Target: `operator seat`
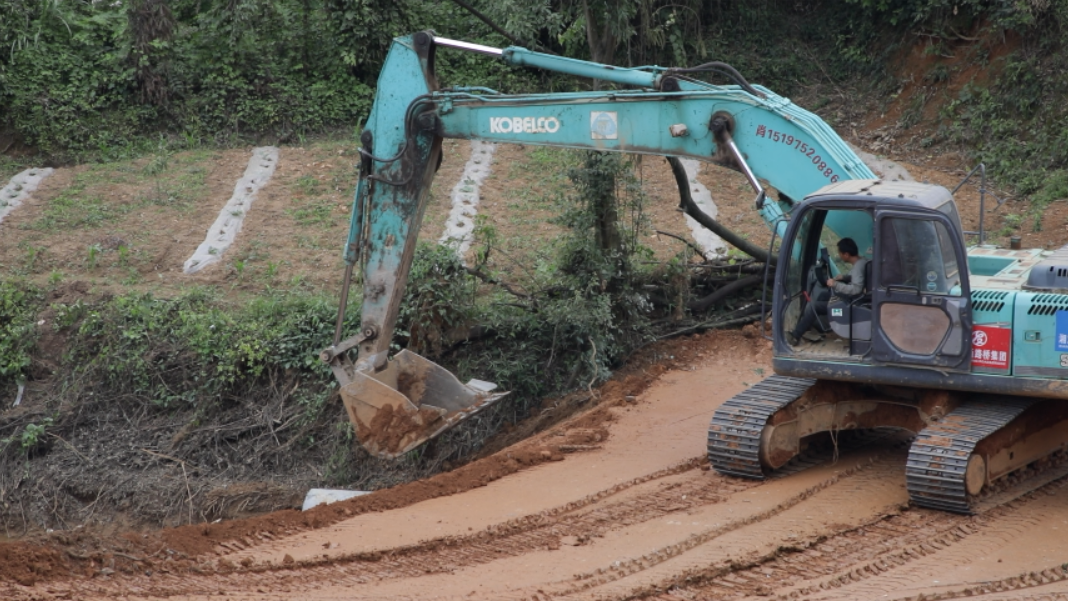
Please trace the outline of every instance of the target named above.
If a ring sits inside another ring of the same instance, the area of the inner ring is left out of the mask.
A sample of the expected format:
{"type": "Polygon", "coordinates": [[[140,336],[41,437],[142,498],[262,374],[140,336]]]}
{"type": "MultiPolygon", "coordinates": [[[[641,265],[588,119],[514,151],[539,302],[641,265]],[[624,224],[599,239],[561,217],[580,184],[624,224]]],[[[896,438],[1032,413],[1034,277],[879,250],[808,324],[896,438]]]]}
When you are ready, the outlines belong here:
{"type": "Polygon", "coordinates": [[[831,330],[837,335],[849,341],[850,345],[850,355],[862,355],[867,353],[871,345],[872,315],[872,299],[871,290],[873,261],[868,261],[864,267],[864,289],[862,293],[854,298],[838,297],[831,298],[828,304],[828,314],[831,330]]]}

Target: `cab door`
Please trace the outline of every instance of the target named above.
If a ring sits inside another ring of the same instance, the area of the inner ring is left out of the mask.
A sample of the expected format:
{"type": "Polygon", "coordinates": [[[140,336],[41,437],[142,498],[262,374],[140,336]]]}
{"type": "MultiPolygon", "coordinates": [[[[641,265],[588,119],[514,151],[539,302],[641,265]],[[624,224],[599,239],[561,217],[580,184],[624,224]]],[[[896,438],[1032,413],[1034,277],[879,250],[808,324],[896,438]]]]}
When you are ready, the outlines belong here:
{"type": "Polygon", "coordinates": [[[877,362],[930,366],[961,370],[970,369],[971,347],[970,293],[965,252],[959,229],[941,213],[885,210],[876,213],[876,243],[873,296],[873,357],[877,362]]]}

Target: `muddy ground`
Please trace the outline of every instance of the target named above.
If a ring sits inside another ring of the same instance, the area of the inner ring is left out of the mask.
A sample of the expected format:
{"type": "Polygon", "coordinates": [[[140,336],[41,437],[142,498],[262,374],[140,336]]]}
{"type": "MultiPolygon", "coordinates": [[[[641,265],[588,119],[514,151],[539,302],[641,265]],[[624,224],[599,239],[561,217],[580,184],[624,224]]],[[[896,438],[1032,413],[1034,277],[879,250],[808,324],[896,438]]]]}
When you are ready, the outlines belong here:
{"type": "Polygon", "coordinates": [[[709,470],[703,453],[708,419],[719,404],[769,373],[770,349],[754,324],[743,331],[711,332],[651,348],[647,357],[598,390],[588,409],[551,428],[454,471],[306,512],[280,511],[256,518],[102,538],[73,531],[3,546],[0,597],[13,600],[72,599],[665,599],[1050,599],[1068,598],[1067,496],[1063,479],[1016,499],[989,505],[977,516],[960,516],[909,507],[904,478],[907,441],[890,433],[873,434],[813,452],[785,472],[760,483],[727,477],[709,470]]]}

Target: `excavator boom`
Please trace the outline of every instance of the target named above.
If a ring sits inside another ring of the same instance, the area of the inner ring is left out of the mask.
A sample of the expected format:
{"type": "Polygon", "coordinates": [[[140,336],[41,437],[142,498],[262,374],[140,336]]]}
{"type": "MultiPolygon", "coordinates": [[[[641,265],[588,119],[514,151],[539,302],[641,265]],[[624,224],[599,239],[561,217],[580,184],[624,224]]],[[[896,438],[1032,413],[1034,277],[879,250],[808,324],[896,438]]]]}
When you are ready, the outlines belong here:
{"type": "MultiPolygon", "coordinates": [[[[788,205],[766,200],[761,180],[769,181],[786,198],[799,199],[823,186],[843,180],[875,178],[871,171],[822,120],[763,87],[753,86],[735,73],[733,85],[714,85],[687,77],[683,71],[653,67],[626,69],[539,53],[520,48],[497,49],[439,38],[426,31],[395,40],[379,78],[377,96],[361,137],[361,165],[345,256],[348,267],[344,288],[347,293],[353,267],[358,266],[363,274],[361,329],[357,335],[341,340],[341,314],[334,344],[321,353],[342,386],[341,393],[362,445],[376,455],[392,457],[405,452],[500,398],[488,382],[461,383],[444,369],[407,350],[392,361],[387,357],[430,186],[441,155],[441,139],[455,138],[606,151],[689,157],[742,171],[755,189],[757,210],[774,231],[784,232],[788,205]],[[443,47],[491,55],[507,63],[588,77],[638,88],[574,93],[509,95],[482,88],[439,88],[434,69],[435,53],[443,47]],[[358,348],[358,358],[350,360],[347,351],[358,348]]],[[[849,230],[849,215],[837,227],[849,230]]]]}

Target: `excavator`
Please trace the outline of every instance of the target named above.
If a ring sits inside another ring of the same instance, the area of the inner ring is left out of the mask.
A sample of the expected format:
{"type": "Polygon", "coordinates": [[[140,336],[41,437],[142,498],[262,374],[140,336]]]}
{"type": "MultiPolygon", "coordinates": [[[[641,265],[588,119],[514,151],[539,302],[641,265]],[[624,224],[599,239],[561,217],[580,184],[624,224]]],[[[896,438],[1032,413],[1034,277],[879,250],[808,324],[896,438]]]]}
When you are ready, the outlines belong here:
{"type": "Polygon", "coordinates": [[[1056,251],[1004,249],[981,243],[969,247],[951,192],[935,184],[880,180],[823,120],[717,61],[691,68],[615,67],[512,47],[501,49],[449,39],[424,31],[395,39],[384,63],[371,112],[360,137],[360,169],[344,256],[347,265],[334,343],[320,353],[341,385],[340,394],[361,445],[378,457],[397,458],[502,399],[493,383],[476,380],[463,383],[441,366],[405,349],[390,358],[390,344],[430,185],[441,159],[443,138],[450,138],[692,158],[742,172],[754,191],[756,207],[779,249],[770,287],[774,374],[723,403],[714,413],[708,432],[708,458],[717,472],[761,480],[791,462],[817,437],[853,430],[893,428],[913,433],[906,466],[907,489],[915,505],[967,514],[1000,481],[1031,466],[1063,470],[1068,423],[1068,246],[1056,251]],[[547,70],[616,84],[612,90],[538,94],[505,94],[481,87],[439,87],[435,74],[435,55],[442,50],[480,53],[513,66],[547,70]],[[868,260],[861,294],[831,296],[816,323],[818,339],[798,340],[789,335],[827,277],[844,274],[849,266],[826,252],[847,237],[868,260]],[[355,267],[361,268],[363,293],[360,331],[342,340],[345,306],[355,267]],[[717,86],[695,77],[710,72],[725,76],[733,83],[717,86]],[[779,191],[777,199],[770,198],[762,181],[779,191]]]}

